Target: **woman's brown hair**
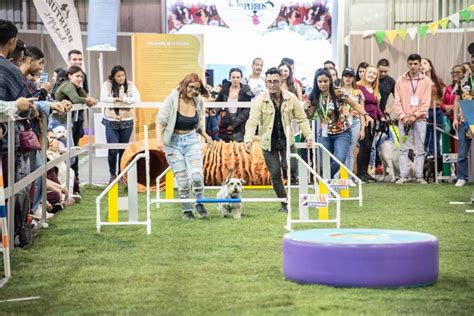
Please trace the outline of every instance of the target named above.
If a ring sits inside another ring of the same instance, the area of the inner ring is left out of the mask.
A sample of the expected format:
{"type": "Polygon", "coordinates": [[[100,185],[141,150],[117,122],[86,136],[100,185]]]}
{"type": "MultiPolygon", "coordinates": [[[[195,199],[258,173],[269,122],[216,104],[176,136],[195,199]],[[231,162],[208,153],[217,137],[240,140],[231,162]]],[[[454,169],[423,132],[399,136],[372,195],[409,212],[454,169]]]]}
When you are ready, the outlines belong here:
{"type": "Polygon", "coordinates": [[[186,94],[187,88],[187,87],[190,83],[195,82],[200,83],[201,86],[199,91],[202,96],[207,97],[209,96],[209,93],[201,79],[199,75],[195,73],[190,73],[185,76],[179,84],[178,89],[177,87],[180,96],[186,94]]]}

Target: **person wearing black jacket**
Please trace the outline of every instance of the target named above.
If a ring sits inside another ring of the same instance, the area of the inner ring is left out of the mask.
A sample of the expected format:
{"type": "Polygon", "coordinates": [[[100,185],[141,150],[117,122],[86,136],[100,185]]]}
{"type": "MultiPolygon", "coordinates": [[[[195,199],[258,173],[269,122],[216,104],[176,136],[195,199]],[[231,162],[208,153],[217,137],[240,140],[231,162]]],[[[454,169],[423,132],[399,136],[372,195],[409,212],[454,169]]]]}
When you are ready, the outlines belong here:
{"type": "MultiPolygon", "coordinates": [[[[219,112],[219,137],[226,142],[234,141],[239,142],[243,142],[245,131],[245,125],[248,119],[250,111],[250,108],[238,108],[230,106],[223,109],[219,112]]],[[[249,86],[241,83],[242,75],[242,71],[238,68],[231,68],[229,72],[229,81],[224,84],[222,89],[216,99],[216,102],[226,102],[230,101],[239,102],[250,102],[254,96],[249,86]]]]}

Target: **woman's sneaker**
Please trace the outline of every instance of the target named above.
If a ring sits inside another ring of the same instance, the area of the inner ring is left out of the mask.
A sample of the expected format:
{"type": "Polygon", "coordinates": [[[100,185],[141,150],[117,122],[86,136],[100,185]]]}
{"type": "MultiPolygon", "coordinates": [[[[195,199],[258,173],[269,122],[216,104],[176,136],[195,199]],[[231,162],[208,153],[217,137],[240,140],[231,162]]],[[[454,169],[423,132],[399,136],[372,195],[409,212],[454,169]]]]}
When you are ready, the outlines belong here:
{"type": "Polygon", "coordinates": [[[208,217],[208,213],[203,204],[196,204],[196,209],[198,213],[198,217],[202,219],[207,219],[208,217]]]}
{"type": "Polygon", "coordinates": [[[182,217],[183,220],[194,220],[195,218],[192,212],[193,211],[184,211],[182,217]]]}
{"type": "Polygon", "coordinates": [[[456,187],[460,187],[465,185],[466,184],[466,180],[462,179],[458,179],[456,183],[455,184],[456,187]]]}

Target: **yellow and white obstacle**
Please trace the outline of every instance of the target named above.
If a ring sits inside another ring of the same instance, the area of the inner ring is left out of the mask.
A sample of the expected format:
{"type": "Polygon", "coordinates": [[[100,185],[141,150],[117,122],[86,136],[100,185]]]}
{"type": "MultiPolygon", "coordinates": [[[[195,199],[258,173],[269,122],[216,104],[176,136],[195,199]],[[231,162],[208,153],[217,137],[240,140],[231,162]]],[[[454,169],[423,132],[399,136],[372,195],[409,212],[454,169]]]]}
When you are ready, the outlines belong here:
{"type": "Polygon", "coordinates": [[[136,155],[132,161],[127,166],[117,177],[96,199],[96,229],[99,234],[102,226],[113,225],[146,225],[147,234],[151,234],[150,188],[150,179],[149,164],[150,158],[148,142],[148,127],[145,125],[145,152],[136,155]],[[137,162],[143,158],[146,160],[146,197],[146,217],[145,221],[139,221],[137,181],[137,162]],[[128,196],[119,198],[118,194],[119,180],[123,178],[127,172],[127,190],[128,196]],[[108,198],[108,206],[107,221],[101,221],[101,199],[107,194],[108,198]],[[128,221],[120,221],[119,211],[128,210],[128,221]]]}

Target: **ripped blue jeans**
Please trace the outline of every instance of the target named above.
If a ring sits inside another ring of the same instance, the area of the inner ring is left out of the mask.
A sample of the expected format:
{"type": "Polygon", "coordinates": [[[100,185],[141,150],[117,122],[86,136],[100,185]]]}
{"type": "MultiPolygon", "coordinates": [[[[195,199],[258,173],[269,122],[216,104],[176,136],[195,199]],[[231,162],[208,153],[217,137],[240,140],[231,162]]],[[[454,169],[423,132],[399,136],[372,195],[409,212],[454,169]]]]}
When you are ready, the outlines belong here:
{"type": "MultiPolygon", "coordinates": [[[[191,188],[192,188],[195,198],[198,199],[203,198],[204,185],[203,166],[203,159],[202,146],[195,131],[191,132],[192,133],[182,135],[178,134],[173,134],[170,142],[165,148],[167,162],[171,167],[174,174],[174,178],[177,184],[179,195],[181,199],[189,199],[191,188]]],[[[183,212],[188,211],[192,211],[192,203],[182,203],[182,208],[183,212]]]]}

